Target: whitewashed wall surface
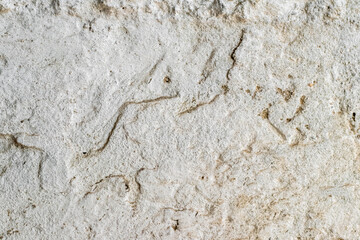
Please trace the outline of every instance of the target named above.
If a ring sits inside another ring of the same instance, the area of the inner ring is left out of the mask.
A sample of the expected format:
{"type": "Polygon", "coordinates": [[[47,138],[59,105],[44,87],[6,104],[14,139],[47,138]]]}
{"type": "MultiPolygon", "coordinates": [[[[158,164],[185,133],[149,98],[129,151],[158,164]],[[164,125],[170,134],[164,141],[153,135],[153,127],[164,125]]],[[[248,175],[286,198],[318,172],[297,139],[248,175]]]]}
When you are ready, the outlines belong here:
{"type": "Polygon", "coordinates": [[[204,239],[233,240],[250,239],[278,240],[286,239],[359,239],[360,233],[360,0],[0,0],[0,239],[125,239],[204,239]]]}

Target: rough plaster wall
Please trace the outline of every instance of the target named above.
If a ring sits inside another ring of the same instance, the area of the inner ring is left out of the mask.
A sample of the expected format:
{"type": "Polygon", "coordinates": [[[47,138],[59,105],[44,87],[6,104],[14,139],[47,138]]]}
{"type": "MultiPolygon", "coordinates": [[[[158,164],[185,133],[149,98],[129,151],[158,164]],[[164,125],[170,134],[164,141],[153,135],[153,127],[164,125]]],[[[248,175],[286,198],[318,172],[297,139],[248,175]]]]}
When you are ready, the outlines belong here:
{"type": "Polygon", "coordinates": [[[0,0],[0,239],[357,239],[360,234],[359,92],[360,40],[360,3],[356,0],[125,0],[0,0]]]}

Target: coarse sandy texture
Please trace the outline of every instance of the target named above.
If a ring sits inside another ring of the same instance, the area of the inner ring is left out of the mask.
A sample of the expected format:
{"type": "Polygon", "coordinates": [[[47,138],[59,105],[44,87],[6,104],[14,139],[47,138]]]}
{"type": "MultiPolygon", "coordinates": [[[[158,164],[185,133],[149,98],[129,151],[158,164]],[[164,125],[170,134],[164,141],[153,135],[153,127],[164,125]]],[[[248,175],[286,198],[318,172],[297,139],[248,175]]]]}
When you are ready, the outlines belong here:
{"type": "Polygon", "coordinates": [[[355,0],[57,0],[0,0],[0,239],[232,239],[357,239],[360,235],[360,95],[360,2],[355,0]]]}

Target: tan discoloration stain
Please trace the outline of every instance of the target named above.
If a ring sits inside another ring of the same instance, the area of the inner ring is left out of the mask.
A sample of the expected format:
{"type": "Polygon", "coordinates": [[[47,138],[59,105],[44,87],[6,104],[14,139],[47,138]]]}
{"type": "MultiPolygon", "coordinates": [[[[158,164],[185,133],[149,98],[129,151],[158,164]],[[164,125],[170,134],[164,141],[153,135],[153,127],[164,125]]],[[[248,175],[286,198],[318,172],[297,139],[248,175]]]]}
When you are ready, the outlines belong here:
{"type": "Polygon", "coordinates": [[[102,0],[98,0],[94,5],[95,8],[101,13],[105,14],[106,16],[117,15],[118,11],[116,8],[108,6],[105,2],[107,1],[102,0]]]}
{"type": "Polygon", "coordinates": [[[7,13],[11,10],[7,8],[6,8],[2,5],[0,3],[0,15],[3,14],[7,13]]]}
{"type": "Polygon", "coordinates": [[[250,202],[253,198],[249,196],[241,194],[241,195],[238,196],[237,199],[235,206],[240,209],[243,209],[246,205],[250,203],[250,202]]]}
{"type": "Polygon", "coordinates": [[[274,132],[275,133],[283,140],[286,140],[286,138],[285,134],[282,133],[269,119],[269,110],[270,109],[266,108],[258,115],[260,116],[267,122],[270,127],[274,132]]]}
{"type": "Polygon", "coordinates": [[[266,108],[260,113],[260,115],[262,118],[263,119],[268,119],[269,117],[269,110],[270,109],[266,108]]]}
{"type": "Polygon", "coordinates": [[[224,94],[228,93],[230,89],[229,88],[227,85],[222,85],[222,87],[224,94]]]}
{"type": "Polygon", "coordinates": [[[303,112],[305,105],[305,101],[306,97],[304,95],[299,99],[299,103],[300,103],[295,112],[294,116],[292,118],[288,118],[287,117],[286,122],[290,122],[297,116],[303,112]]]}
{"type": "Polygon", "coordinates": [[[252,99],[256,99],[255,98],[257,94],[258,93],[262,91],[262,87],[258,85],[257,85],[254,92],[252,96],[252,99]]]}
{"type": "Polygon", "coordinates": [[[69,7],[67,13],[69,16],[76,17],[80,19],[82,19],[81,15],[79,15],[73,7],[69,7]]]}
{"type": "Polygon", "coordinates": [[[293,91],[289,90],[290,89],[284,90],[283,90],[280,88],[275,89],[278,91],[276,92],[283,96],[284,99],[287,103],[290,100],[293,94],[293,91]]]}
{"type": "Polygon", "coordinates": [[[316,86],[314,85],[318,82],[314,81],[313,82],[308,84],[309,88],[310,87],[316,86]]]}

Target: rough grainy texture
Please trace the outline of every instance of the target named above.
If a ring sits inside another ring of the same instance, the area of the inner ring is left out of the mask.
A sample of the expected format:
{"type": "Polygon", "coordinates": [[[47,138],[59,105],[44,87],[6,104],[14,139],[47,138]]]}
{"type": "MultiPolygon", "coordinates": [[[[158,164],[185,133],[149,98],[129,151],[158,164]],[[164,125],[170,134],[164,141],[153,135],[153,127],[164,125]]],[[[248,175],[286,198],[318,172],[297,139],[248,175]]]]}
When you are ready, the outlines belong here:
{"type": "Polygon", "coordinates": [[[355,0],[119,0],[0,0],[0,239],[296,239],[357,239],[360,234],[360,123],[360,2],[355,0]]]}

